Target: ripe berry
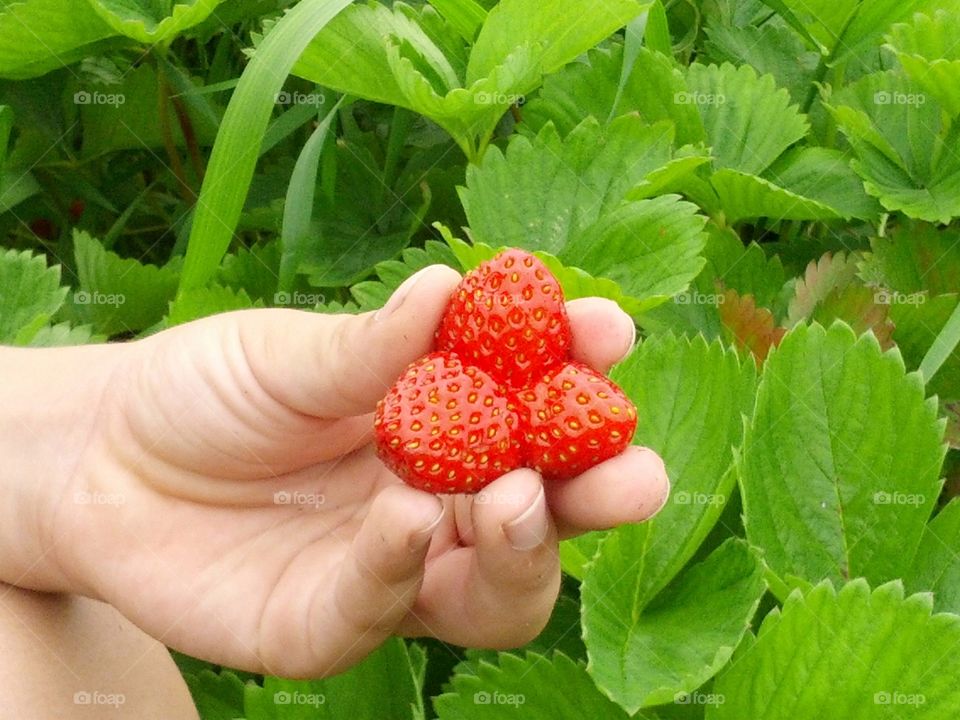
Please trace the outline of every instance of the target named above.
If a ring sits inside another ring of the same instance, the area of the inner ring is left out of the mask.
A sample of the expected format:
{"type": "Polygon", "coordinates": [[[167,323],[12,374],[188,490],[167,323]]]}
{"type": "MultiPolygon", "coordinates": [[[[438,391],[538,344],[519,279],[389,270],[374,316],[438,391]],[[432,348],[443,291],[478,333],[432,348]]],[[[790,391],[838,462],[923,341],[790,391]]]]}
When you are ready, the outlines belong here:
{"type": "Polygon", "coordinates": [[[457,352],[465,363],[477,366],[510,387],[521,389],[549,370],[565,361],[571,345],[571,333],[562,291],[556,279],[538,258],[521,250],[511,249],[503,252],[466,275],[456,289],[436,335],[437,350],[457,352]]]}
{"type": "Polygon", "coordinates": [[[464,364],[455,353],[431,353],[410,365],[377,407],[374,424],[378,455],[386,466],[412,486],[435,493],[474,493],[501,475],[521,466],[522,458],[520,444],[524,434],[518,430],[518,417],[503,387],[479,368],[464,364]]]}
{"type": "Polygon", "coordinates": [[[628,446],[636,429],[637,417],[635,406],[611,380],[580,363],[570,362],[544,376],[539,382],[518,395],[518,404],[525,421],[527,465],[540,471],[546,480],[560,480],[577,476],[591,467],[620,453],[628,446]]]}

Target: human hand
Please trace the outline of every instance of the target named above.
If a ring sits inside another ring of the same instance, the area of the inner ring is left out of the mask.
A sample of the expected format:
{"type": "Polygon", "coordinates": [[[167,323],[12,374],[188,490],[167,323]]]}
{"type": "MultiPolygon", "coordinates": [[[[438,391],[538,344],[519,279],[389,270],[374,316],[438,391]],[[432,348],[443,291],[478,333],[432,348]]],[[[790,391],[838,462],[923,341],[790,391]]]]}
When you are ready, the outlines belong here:
{"type": "MultiPolygon", "coordinates": [[[[535,471],[519,469],[498,479],[478,495],[436,497],[405,486],[378,461],[371,444],[373,406],[408,363],[428,351],[447,300],[460,277],[449,268],[431,267],[406,282],[382,311],[361,316],[329,316],[286,310],[255,310],[220,315],[110,349],[111,371],[71,470],[51,485],[56,498],[45,507],[52,517],[41,543],[69,590],[109,601],[149,634],[184,652],[229,666],[289,677],[315,677],[338,672],[359,661],[390,635],[429,636],[464,646],[507,648],[532,640],[549,618],[560,585],[557,539],[648,518],[665,502],[669,485],[662,462],[652,451],[635,447],[572,480],[543,485],[535,471]]],[[[577,358],[604,372],[632,345],[633,322],[608,300],[586,299],[568,303],[577,358]]]]}

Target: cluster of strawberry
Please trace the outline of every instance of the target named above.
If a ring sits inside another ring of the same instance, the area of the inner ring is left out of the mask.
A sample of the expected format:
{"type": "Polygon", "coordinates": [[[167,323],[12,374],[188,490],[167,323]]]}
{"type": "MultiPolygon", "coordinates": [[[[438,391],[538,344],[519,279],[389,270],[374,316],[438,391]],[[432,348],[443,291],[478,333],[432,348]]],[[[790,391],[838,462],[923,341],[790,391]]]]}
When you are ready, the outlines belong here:
{"type": "Polygon", "coordinates": [[[411,364],[379,404],[374,418],[378,455],[387,466],[410,485],[435,493],[475,493],[504,473],[520,467],[533,467],[549,480],[567,479],[623,451],[631,440],[638,420],[634,405],[612,381],[583,364],[570,360],[571,331],[560,283],[537,257],[511,248],[466,275],[454,293],[436,335],[436,350],[411,364]]]}

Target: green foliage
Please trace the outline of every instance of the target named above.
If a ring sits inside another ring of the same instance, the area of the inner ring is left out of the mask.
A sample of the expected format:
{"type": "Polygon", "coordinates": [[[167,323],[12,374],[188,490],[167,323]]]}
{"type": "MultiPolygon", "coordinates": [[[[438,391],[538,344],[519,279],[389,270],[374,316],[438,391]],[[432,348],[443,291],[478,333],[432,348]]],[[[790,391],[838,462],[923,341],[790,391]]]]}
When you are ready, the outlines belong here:
{"type": "Polygon", "coordinates": [[[569,301],[598,296],[617,302],[639,324],[639,344],[611,373],[640,410],[635,442],[662,455],[673,487],[669,501],[651,521],[582,535],[561,542],[562,592],[545,630],[525,647],[504,653],[393,638],[362,664],[336,677],[307,682],[256,676],[181,657],[180,665],[203,720],[329,718],[623,718],[719,720],[749,718],[954,718],[960,713],[955,654],[960,613],[960,212],[960,8],[946,0],[609,0],[408,0],[0,0],[0,344],[35,348],[131,340],[218,313],[270,306],[324,313],[374,312],[415,272],[437,263],[466,272],[508,245],[534,251],[557,276],[569,301]]]}

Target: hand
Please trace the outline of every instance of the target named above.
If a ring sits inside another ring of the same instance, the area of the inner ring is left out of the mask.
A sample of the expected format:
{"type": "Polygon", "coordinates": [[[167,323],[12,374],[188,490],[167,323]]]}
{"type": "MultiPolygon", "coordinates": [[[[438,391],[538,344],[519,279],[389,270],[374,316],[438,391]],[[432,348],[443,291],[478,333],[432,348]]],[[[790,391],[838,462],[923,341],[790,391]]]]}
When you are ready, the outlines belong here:
{"type": "MultiPolygon", "coordinates": [[[[404,485],[378,461],[371,445],[371,410],[408,363],[428,351],[447,299],[460,277],[448,268],[431,266],[406,282],[381,311],[360,316],[329,316],[286,310],[242,311],[187,324],[137,342],[110,347],[110,370],[70,472],[51,484],[57,494],[41,543],[69,590],[109,601],[149,634],[184,652],[229,666],[290,677],[315,677],[341,671],[364,657],[390,635],[431,636],[460,645],[506,649],[533,639],[547,621],[559,588],[558,538],[648,518],[665,503],[669,485],[662,462],[652,451],[635,447],[572,480],[545,486],[532,470],[517,470],[497,480],[478,496],[436,497],[404,485]]],[[[569,303],[576,357],[603,372],[630,350],[633,322],[609,301],[587,298],[569,303]]]]}

